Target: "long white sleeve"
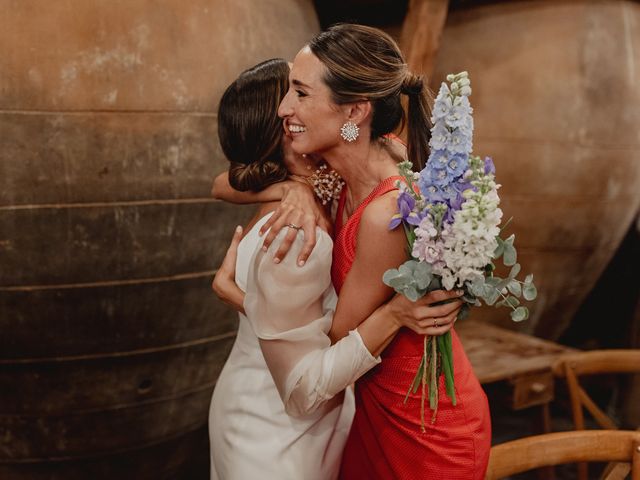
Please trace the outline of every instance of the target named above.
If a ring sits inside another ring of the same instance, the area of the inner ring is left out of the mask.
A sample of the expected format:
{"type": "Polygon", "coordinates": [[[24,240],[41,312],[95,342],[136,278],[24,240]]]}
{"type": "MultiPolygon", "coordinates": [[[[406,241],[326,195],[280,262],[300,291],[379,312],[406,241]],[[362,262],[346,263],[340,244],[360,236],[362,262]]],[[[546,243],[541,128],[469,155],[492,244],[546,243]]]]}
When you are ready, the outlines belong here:
{"type": "Polygon", "coordinates": [[[357,331],[353,331],[332,346],[328,335],[337,299],[330,277],[332,241],[326,232],[318,229],[316,246],[303,268],[296,265],[297,253],[303,245],[302,231],[297,237],[291,250],[279,265],[273,262],[273,256],[287,231],[280,233],[267,252],[256,251],[249,272],[244,306],[247,317],[260,341],[261,349],[287,411],[290,415],[297,416],[312,412],[325,402],[343,390],[380,361],[369,353],[357,331]]]}

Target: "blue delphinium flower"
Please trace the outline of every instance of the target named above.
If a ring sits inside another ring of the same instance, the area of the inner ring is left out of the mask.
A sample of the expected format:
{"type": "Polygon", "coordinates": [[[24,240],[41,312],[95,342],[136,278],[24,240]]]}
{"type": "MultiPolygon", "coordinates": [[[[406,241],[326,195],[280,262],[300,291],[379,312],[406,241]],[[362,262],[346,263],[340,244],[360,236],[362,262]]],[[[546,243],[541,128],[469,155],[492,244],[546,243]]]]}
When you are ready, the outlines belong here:
{"type": "Polygon", "coordinates": [[[449,146],[450,132],[447,128],[443,121],[435,122],[432,132],[432,136],[430,142],[430,146],[432,151],[445,150],[449,146]]]}
{"type": "Polygon", "coordinates": [[[446,167],[450,175],[454,178],[461,177],[468,167],[468,156],[464,154],[457,154],[450,157],[447,162],[446,167]]]}

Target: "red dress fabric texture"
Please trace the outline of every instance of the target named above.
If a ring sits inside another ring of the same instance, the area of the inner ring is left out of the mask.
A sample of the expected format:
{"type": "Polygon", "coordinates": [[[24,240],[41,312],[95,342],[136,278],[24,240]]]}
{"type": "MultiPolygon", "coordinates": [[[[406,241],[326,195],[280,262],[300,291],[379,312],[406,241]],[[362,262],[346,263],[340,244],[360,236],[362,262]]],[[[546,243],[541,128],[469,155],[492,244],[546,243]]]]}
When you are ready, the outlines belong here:
{"type": "MultiPolygon", "coordinates": [[[[401,330],[382,354],[382,363],[356,381],[356,413],[343,456],[340,478],[344,480],[367,480],[416,479],[479,480],[484,478],[489,456],[491,437],[490,415],[487,399],[473,371],[456,333],[452,330],[455,382],[457,403],[454,407],[445,392],[444,377],[440,377],[439,404],[436,421],[432,425],[428,399],[425,408],[425,432],[421,432],[420,407],[420,390],[404,403],[405,395],[416,373],[423,351],[423,337],[405,328],[401,330]]],[[[367,205],[377,197],[395,189],[395,182],[400,177],[390,177],[377,186],[346,222],[342,225],[346,188],[338,205],[333,256],[332,277],[335,288],[339,292],[353,264],[360,218],[367,205]]]]}

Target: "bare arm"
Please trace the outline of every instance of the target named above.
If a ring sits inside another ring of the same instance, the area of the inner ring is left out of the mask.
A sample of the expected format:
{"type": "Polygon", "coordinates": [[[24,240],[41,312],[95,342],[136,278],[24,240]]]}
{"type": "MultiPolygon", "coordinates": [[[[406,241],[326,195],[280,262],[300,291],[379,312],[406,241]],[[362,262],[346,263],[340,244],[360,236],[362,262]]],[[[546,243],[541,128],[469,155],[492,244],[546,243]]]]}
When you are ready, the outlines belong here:
{"type": "MultiPolygon", "coordinates": [[[[308,258],[316,244],[316,225],[330,232],[331,224],[327,219],[323,208],[318,205],[315,195],[311,187],[296,181],[288,180],[271,185],[258,192],[247,191],[243,192],[235,190],[229,183],[228,172],[223,172],[214,179],[211,194],[214,198],[237,204],[262,203],[281,200],[281,204],[265,226],[261,228],[260,235],[271,229],[265,238],[264,245],[267,249],[281,229],[291,224],[299,226],[304,232],[305,243],[298,256],[298,264],[304,264],[308,258]]],[[[275,255],[278,263],[285,257],[296,237],[296,230],[291,228],[275,255]]]]}
{"type": "Polygon", "coordinates": [[[216,272],[212,284],[212,289],[222,301],[241,313],[245,313],[243,305],[244,299],[244,293],[237,285],[235,281],[235,269],[237,257],[237,249],[241,239],[243,230],[241,226],[237,226],[235,230],[229,247],[222,263],[216,272]]]}
{"type": "Polygon", "coordinates": [[[225,171],[215,177],[212,187],[211,194],[213,198],[236,204],[241,204],[262,203],[281,200],[292,186],[298,182],[292,181],[284,181],[269,186],[259,192],[245,191],[244,192],[236,190],[230,185],[228,171],[225,171]]]}
{"type": "Polygon", "coordinates": [[[382,282],[382,276],[387,269],[396,268],[407,259],[405,237],[401,229],[389,231],[388,220],[396,210],[396,191],[383,196],[371,203],[366,209],[361,220],[354,263],[341,290],[337,307],[330,333],[330,337],[334,342],[346,336],[350,330],[357,328],[369,350],[376,353],[385,347],[397,332],[400,324],[408,327],[417,332],[432,335],[441,335],[450,329],[462,304],[460,300],[439,306],[431,306],[431,304],[443,300],[458,297],[459,292],[434,291],[414,303],[401,296],[397,295],[387,304],[394,292],[382,282]],[[381,348],[377,344],[382,331],[387,338],[381,348]],[[377,338],[377,342],[369,342],[370,338],[377,338]]]}
{"type": "MultiPolygon", "coordinates": [[[[364,269],[361,273],[370,284],[363,286],[368,290],[382,286],[382,293],[372,299],[360,291],[346,290],[357,299],[346,304],[345,289],[349,282],[357,286],[357,279],[353,281],[348,279],[341,293],[338,309],[333,319],[330,337],[335,341],[347,336],[348,332],[357,328],[365,346],[372,355],[378,355],[394,337],[400,327],[405,326],[421,334],[440,335],[449,330],[455,321],[461,302],[454,302],[435,307],[430,306],[431,303],[457,297],[458,293],[439,290],[431,293],[414,303],[399,295],[395,295],[391,301],[384,303],[393,292],[381,283],[382,273],[377,276],[372,275],[368,269],[364,269]],[[382,297],[381,304],[370,307],[373,311],[367,312],[366,307],[382,297]],[[354,315],[367,315],[363,318],[359,318],[354,315]],[[436,319],[438,326],[433,326],[436,319]]],[[[237,256],[237,247],[242,235],[242,227],[237,227],[222,264],[216,273],[212,286],[214,291],[222,301],[228,304],[238,311],[244,313],[243,305],[245,296],[235,282],[235,267],[237,256]]],[[[365,257],[370,256],[374,259],[381,256],[375,248],[386,248],[394,245],[390,243],[376,247],[366,253],[360,265],[367,261],[365,257]]],[[[404,237],[401,236],[401,251],[404,251],[404,237]]],[[[397,262],[392,264],[394,268],[405,259],[401,258],[397,262]]],[[[384,224],[384,232],[389,232],[384,224]]],[[[387,249],[380,251],[391,252],[387,249]]]]}

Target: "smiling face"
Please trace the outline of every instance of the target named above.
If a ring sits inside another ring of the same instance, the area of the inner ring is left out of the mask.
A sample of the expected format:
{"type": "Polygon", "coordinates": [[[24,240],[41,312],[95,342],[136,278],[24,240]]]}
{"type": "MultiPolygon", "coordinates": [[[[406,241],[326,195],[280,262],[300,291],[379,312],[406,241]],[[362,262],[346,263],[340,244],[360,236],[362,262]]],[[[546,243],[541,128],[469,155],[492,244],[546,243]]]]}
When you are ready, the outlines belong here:
{"type": "Polygon", "coordinates": [[[348,119],[348,113],[347,109],[334,103],[331,97],[331,92],[324,82],[325,67],[322,63],[311,51],[308,47],[304,47],[297,55],[294,60],[289,79],[289,89],[279,107],[278,114],[283,120],[285,130],[292,140],[291,147],[296,153],[322,153],[338,145],[341,139],[339,135],[340,129],[348,119]]]}

